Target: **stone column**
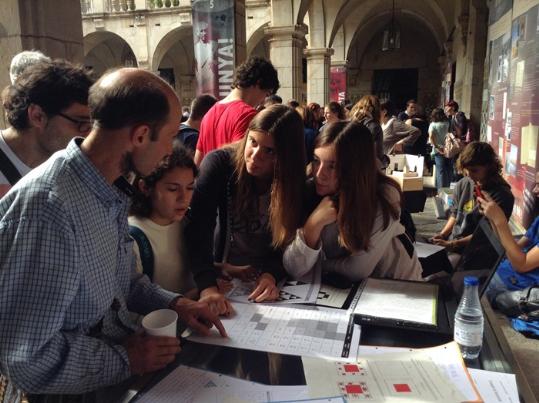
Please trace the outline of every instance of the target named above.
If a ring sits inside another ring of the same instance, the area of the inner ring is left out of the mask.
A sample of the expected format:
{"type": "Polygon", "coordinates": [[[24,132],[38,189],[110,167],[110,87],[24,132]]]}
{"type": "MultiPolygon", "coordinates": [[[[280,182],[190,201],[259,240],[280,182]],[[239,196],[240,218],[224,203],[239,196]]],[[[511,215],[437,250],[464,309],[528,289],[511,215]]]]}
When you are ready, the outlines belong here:
{"type": "Polygon", "coordinates": [[[466,68],[461,109],[469,113],[476,130],[480,127],[481,119],[484,66],[487,44],[487,33],[488,27],[487,23],[488,13],[488,9],[484,0],[472,0],[469,10],[468,35],[466,46],[466,54],[465,58],[466,68]]]}
{"type": "Polygon", "coordinates": [[[279,27],[269,27],[264,30],[270,46],[270,59],[277,71],[280,84],[279,94],[285,103],[291,99],[295,99],[301,102],[302,98],[302,64],[303,50],[306,44],[305,36],[308,28],[304,25],[295,25],[297,26],[279,27]]]}
{"type": "Polygon", "coordinates": [[[315,102],[323,106],[329,102],[329,79],[330,73],[331,57],[333,54],[333,49],[329,48],[312,48],[308,49],[305,49],[304,53],[307,59],[307,102],[315,102]]]}
{"type": "MultiPolygon", "coordinates": [[[[0,37],[0,47],[2,55],[0,59],[0,90],[10,83],[8,72],[11,60],[14,55],[24,50],[36,49],[53,58],[64,58],[74,62],[83,62],[83,48],[81,14],[81,1],[62,2],[62,7],[58,7],[58,1],[52,0],[1,0],[0,5],[0,26],[2,30],[0,37]]],[[[7,124],[3,110],[0,106],[0,126],[4,128],[7,124]]]]}

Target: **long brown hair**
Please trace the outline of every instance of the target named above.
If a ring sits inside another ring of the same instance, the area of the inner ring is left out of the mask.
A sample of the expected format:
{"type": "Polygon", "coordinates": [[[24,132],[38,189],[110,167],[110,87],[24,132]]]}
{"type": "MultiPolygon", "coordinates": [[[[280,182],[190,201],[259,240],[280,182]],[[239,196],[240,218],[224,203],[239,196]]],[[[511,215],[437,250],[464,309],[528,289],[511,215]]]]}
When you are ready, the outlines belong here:
{"type": "Polygon", "coordinates": [[[338,207],[337,222],[339,230],[339,243],[349,251],[354,252],[368,249],[372,231],[379,208],[383,216],[383,227],[387,227],[391,218],[399,219],[399,208],[391,203],[388,194],[388,186],[394,187],[401,195],[399,185],[393,180],[380,171],[376,157],[373,137],[367,127],[356,121],[349,122],[339,122],[331,124],[319,135],[315,144],[315,148],[334,145],[336,153],[336,168],[339,187],[338,194],[338,207]]]}
{"type": "Polygon", "coordinates": [[[367,117],[371,117],[378,123],[380,123],[381,111],[380,106],[380,102],[377,96],[373,95],[365,95],[354,105],[350,113],[351,119],[361,120],[367,117]]]}
{"type": "MultiPolygon", "coordinates": [[[[273,136],[275,150],[275,164],[273,178],[271,186],[269,223],[272,234],[272,244],[275,248],[285,246],[293,237],[297,228],[301,225],[303,202],[303,192],[305,180],[305,150],[302,118],[296,111],[288,106],[275,104],[266,108],[255,116],[248,127],[248,131],[257,131],[273,136]]],[[[247,171],[244,153],[248,138],[247,133],[235,149],[235,170],[237,178],[236,185],[236,210],[240,212],[252,208],[256,194],[254,179],[247,171]]]]}

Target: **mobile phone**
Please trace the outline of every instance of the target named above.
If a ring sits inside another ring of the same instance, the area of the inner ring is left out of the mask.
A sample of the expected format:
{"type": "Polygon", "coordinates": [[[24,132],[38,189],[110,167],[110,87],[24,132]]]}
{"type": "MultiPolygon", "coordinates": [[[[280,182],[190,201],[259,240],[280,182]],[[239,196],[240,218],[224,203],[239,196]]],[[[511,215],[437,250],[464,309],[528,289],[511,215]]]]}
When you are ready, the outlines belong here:
{"type": "Polygon", "coordinates": [[[480,198],[485,199],[484,195],[482,194],[480,186],[477,183],[474,187],[474,193],[476,197],[476,198],[480,198]]]}

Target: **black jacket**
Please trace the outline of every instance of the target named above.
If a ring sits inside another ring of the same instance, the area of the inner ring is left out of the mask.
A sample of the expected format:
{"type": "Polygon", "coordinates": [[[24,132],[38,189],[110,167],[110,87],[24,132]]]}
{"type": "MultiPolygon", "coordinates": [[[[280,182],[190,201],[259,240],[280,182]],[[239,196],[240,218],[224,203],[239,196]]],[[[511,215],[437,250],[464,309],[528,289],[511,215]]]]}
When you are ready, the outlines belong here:
{"type": "MultiPolygon", "coordinates": [[[[228,220],[234,197],[236,179],[231,149],[218,149],[206,155],[202,163],[187,218],[185,236],[190,265],[196,284],[200,291],[216,285],[216,280],[218,273],[214,266],[214,262],[223,262],[225,251],[230,242],[231,237],[228,220]]],[[[281,250],[273,250],[263,267],[255,267],[260,271],[269,273],[278,281],[283,278],[285,272],[283,267],[281,250]]]]}

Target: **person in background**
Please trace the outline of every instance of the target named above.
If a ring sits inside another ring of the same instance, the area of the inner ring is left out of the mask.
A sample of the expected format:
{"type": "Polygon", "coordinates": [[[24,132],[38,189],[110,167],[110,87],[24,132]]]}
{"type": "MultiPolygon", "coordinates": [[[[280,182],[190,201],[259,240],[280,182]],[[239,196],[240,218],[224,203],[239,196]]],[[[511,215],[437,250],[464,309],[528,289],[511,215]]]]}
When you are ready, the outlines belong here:
{"type": "Polygon", "coordinates": [[[194,160],[198,167],[207,153],[224,145],[243,138],[250,122],[257,112],[256,107],[262,104],[267,96],[276,93],[280,87],[277,72],[269,60],[258,57],[251,57],[237,68],[231,90],[228,96],[214,105],[202,119],[194,160]]]}
{"type": "Polygon", "coordinates": [[[398,184],[378,169],[373,137],[367,127],[355,120],[330,124],[318,137],[315,144],[313,167],[313,178],[308,181],[307,214],[308,218],[284,253],[284,264],[286,271],[297,279],[320,265],[323,273],[338,273],[351,283],[370,277],[421,280],[421,267],[412,243],[405,233],[404,227],[400,224],[401,192],[398,184]]]}
{"type": "Polygon", "coordinates": [[[323,123],[324,117],[324,111],[318,103],[312,102],[307,104],[307,108],[311,111],[314,117],[315,121],[315,130],[319,130],[323,123]]]}
{"type": "Polygon", "coordinates": [[[427,156],[428,152],[427,153],[428,131],[429,123],[427,118],[423,112],[423,108],[418,104],[416,104],[416,113],[411,118],[406,120],[405,123],[416,128],[420,131],[420,135],[416,140],[413,145],[405,147],[406,148],[405,152],[409,154],[420,155],[427,156]]]}
{"type": "Polygon", "coordinates": [[[188,120],[190,115],[190,110],[188,106],[184,106],[182,109],[181,123],[182,122],[184,122],[188,120]]]}
{"type": "Polygon", "coordinates": [[[381,161],[385,159],[383,149],[383,131],[380,122],[380,103],[378,97],[371,95],[365,95],[354,106],[350,114],[351,119],[361,122],[364,126],[368,128],[374,141],[377,159],[381,161]]]}
{"type": "Polygon", "coordinates": [[[146,176],[135,178],[133,200],[130,208],[129,227],[130,234],[135,241],[134,250],[137,263],[137,271],[146,274],[153,281],[166,290],[182,294],[192,299],[196,298],[197,294],[190,270],[186,268],[182,221],[190,204],[194,188],[197,169],[188,150],[181,146],[174,146],[172,154],[166,156],[152,173],[146,176]]]}
{"type": "Polygon", "coordinates": [[[282,98],[279,96],[275,94],[273,94],[265,98],[264,105],[264,107],[268,107],[275,104],[282,104],[282,98]]]}
{"type": "Polygon", "coordinates": [[[380,119],[383,132],[383,151],[385,155],[393,154],[404,153],[407,145],[413,145],[421,133],[418,129],[399,120],[395,117],[393,107],[390,101],[387,101],[380,104],[380,119]]]}
{"type": "Polygon", "coordinates": [[[300,104],[297,100],[293,99],[292,99],[287,102],[287,106],[288,106],[293,109],[294,109],[300,106],[300,104]]]}
{"type": "Polygon", "coordinates": [[[292,238],[301,221],[305,175],[305,146],[303,124],[298,112],[284,105],[272,105],[259,113],[251,122],[244,139],[225,148],[214,151],[204,159],[196,184],[185,234],[195,281],[200,291],[200,300],[212,305],[215,312],[226,315],[232,313],[232,307],[218,288],[216,280],[220,270],[239,278],[242,272],[246,272],[248,278],[253,272],[259,275],[249,299],[259,302],[275,300],[280,294],[276,284],[285,275],[282,263],[282,249],[292,238]]]}
{"type": "Polygon", "coordinates": [[[439,108],[435,108],[431,114],[431,122],[428,129],[429,137],[429,142],[432,146],[432,154],[436,168],[436,174],[435,183],[438,191],[442,188],[449,187],[451,181],[453,170],[453,160],[444,156],[445,139],[449,129],[449,122],[447,122],[443,109],[439,108]]]}
{"type": "Polygon", "coordinates": [[[323,114],[324,119],[322,124],[318,132],[322,132],[329,123],[335,123],[339,121],[343,121],[347,118],[345,111],[343,107],[339,102],[331,101],[324,107],[323,114]]]}
{"type": "Polygon", "coordinates": [[[83,68],[77,67],[66,61],[46,61],[42,60],[36,63],[33,58],[34,64],[26,67],[22,73],[19,67],[13,71],[19,75],[15,83],[5,88],[2,94],[2,102],[10,127],[0,131],[0,197],[4,196],[20,178],[45,161],[55,152],[64,148],[74,136],[86,136],[93,127],[88,107],[88,92],[93,81],[83,68]]]}
{"type": "MultiPolygon", "coordinates": [[[[103,75],[90,89],[88,100],[91,115],[95,123],[87,137],[71,139],[65,150],[60,151],[17,183],[0,202],[0,349],[0,371],[15,386],[28,393],[70,395],[94,391],[125,380],[135,374],[142,374],[161,369],[174,360],[180,348],[177,338],[151,336],[139,333],[139,316],[163,308],[174,309],[186,325],[206,335],[214,323],[225,337],[226,333],[217,316],[210,312],[207,305],[164,290],[144,276],[135,272],[132,240],[129,236],[127,217],[131,187],[124,177],[132,172],[147,176],[165,155],[172,151],[172,141],[179,125],[180,104],[174,89],[159,77],[143,69],[123,68],[103,75]]],[[[47,401],[47,396],[37,395],[28,400],[47,401]]],[[[98,401],[95,396],[89,395],[85,401],[98,401]]]]}
{"type": "Polygon", "coordinates": [[[455,136],[463,141],[466,141],[466,134],[468,130],[468,120],[463,112],[459,111],[459,106],[457,102],[453,100],[449,100],[445,105],[445,112],[449,120],[449,131],[455,135],[455,136]]]}
{"type": "Polygon", "coordinates": [[[399,120],[404,122],[409,119],[411,119],[415,114],[416,116],[417,108],[417,102],[415,99],[411,99],[406,102],[406,109],[398,114],[398,118],[399,120]]]}
{"type": "MultiPolygon", "coordinates": [[[[521,290],[527,287],[539,284],[539,215],[535,218],[523,237],[516,241],[513,236],[506,216],[503,210],[492,198],[485,194],[483,198],[479,196],[478,200],[481,212],[486,216],[496,232],[506,252],[506,258],[501,262],[486,291],[486,293],[490,300],[495,300],[496,296],[502,292],[509,291],[521,290]]],[[[535,185],[532,192],[535,197],[536,205],[539,201],[539,172],[537,172],[535,178],[535,185]]]]}
{"type": "Polygon", "coordinates": [[[191,112],[185,122],[180,124],[180,128],[175,141],[182,144],[194,154],[199,135],[199,131],[202,119],[205,115],[218,100],[213,96],[208,94],[204,94],[196,97],[191,103],[191,112]]]}
{"type": "Polygon", "coordinates": [[[39,51],[35,50],[29,51],[23,51],[17,54],[12,58],[9,71],[11,84],[14,84],[19,75],[28,67],[32,65],[37,64],[41,62],[51,62],[50,58],[39,51]]]}
{"type": "MultiPolygon", "coordinates": [[[[457,159],[457,168],[466,175],[457,183],[453,193],[454,202],[451,208],[449,218],[443,229],[431,239],[433,243],[444,246],[458,255],[470,241],[473,233],[482,217],[477,200],[479,194],[487,195],[493,200],[500,205],[507,219],[511,216],[514,200],[510,185],[505,180],[502,175],[502,166],[498,157],[490,144],[483,142],[472,142],[467,145],[457,159]]],[[[450,257],[450,261],[454,267],[456,265],[458,256],[450,257]]]]}
{"type": "Polygon", "coordinates": [[[313,157],[314,143],[315,139],[318,134],[317,128],[316,130],[317,122],[314,115],[308,107],[304,106],[300,106],[294,109],[299,113],[303,120],[304,126],[305,147],[306,153],[306,160],[307,164],[311,162],[313,157]]]}
{"type": "Polygon", "coordinates": [[[325,124],[334,123],[346,119],[346,114],[345,116],[344,108],[337,102],[332,101],[325,106],[324,111],[325,124]]]}

